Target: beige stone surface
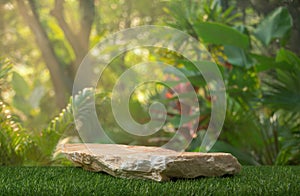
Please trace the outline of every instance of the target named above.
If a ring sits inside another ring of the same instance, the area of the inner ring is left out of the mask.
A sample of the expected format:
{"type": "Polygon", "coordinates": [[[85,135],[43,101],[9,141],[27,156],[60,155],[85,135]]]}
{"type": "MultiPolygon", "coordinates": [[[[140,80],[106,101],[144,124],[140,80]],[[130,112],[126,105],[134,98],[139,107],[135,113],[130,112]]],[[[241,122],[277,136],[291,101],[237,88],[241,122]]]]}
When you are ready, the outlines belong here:
{"type": "Polygon", "coordinates": [[[158,147],[134,146],[111,144],[66,144],[61,147],[61,151],[72,161],[81,166],[85,169],[97,172],[102,171],[117,177],[126,178],[134,178],[151,179],[157,181],[166,181],[172,178],[193,178],[201,176],[205,176],[209,177],[216,176],[222,176],[227,174],[232,175],[239,173],[241,169],[241,166],[235,157],[228,153],[209,153],[187,152],[178,152],[158,147]]]}

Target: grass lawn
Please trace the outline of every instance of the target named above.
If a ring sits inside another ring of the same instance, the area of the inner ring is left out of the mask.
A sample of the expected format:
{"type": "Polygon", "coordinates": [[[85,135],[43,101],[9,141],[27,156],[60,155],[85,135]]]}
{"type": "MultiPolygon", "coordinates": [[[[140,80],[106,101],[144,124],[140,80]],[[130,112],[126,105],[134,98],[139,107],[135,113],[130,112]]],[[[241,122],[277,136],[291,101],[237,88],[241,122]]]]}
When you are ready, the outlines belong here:
{"type": "Polygon", "coordinates": [[[252,166],[244,166],[242,172],[236,176],[217,178],[200,178],[189,180],[182,179],[163,183],[144,180],[126,179],[120,179],[101,173],[96,173],[85,171],[80,168],[66,167],[0,167],[0,195],[80,195],[300,195],[300,166],[273,167],[269,166],[256,167],[252,166]]]}

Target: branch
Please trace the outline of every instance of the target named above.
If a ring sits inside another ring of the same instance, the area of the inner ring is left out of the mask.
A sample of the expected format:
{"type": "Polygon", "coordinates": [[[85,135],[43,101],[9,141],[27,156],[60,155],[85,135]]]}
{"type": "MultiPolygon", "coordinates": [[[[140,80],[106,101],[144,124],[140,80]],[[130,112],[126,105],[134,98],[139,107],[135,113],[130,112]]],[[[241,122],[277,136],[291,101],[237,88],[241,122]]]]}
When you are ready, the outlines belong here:
{"type": "Polygon", "coordinates": [[[79,10],[80,8],[80,16],[81,14],[80,23],[80,31],[78,37],[79,37],[84,50],[87,52],[89,47],[89,39],[91,30],[95,15],[95,9],[94,0],[79,0],[80,5],[79,10]]]}
{"type": "Polygon", "coordinates": [[[69,26],[65,20],[63,13],[64,9],[63,4],[64,4],[64,0],[55,0],[55,6],[53,10],[49,13],[57,20],[58,24],[63,31],[65,36],[72,48],[76,56],[77,57],[83,56],[82,55],[82,49],[83,47],[79,41],[78,43],[78,38],[75,33],[71,30],[69,26]]]}

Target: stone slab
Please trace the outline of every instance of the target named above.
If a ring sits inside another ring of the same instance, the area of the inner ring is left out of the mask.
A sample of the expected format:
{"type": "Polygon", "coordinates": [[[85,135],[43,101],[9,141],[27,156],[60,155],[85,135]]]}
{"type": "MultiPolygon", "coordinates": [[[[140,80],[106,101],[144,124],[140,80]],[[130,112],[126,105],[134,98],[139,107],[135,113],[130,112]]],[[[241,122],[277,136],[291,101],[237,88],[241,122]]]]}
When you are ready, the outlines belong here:
{"type": "Polygon", "coordinates": [[[127,178],[132,178],[149,179],[157,181],[166,181],[175,178],[195,178],[201,176],[209,177],[238,174],[241,170],[241,166],[235,157],[228,153],[210,153],[188,152],[178,152],[171,150],[158,147],[135,146],[112,144],[64,144],[61,148],[61,152],[66,155],[67,158],[87,170],[98,172],[105,172],[116,177],[127,178]]]}

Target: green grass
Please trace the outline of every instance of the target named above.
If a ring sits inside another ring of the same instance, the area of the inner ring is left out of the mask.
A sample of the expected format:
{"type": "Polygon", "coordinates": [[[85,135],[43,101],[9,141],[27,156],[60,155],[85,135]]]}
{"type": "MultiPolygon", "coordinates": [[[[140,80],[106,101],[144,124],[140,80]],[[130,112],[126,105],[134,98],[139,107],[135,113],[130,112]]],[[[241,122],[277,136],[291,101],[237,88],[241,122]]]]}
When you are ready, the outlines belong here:
{"type": "Polygon", "coordinates": [[[116,178],[102,173],[96,173],[85,171],[80,168],[66,167],[0,167],[0,195],[80,195],[300,195],[300,166],[273,167],[267,166],[260,167],[246,166],[239,175],[235,176],[216,178],[200,178],[189,180],[182,179],[174,181],[160,183],[147,180],[123,179],[116,178]]]}

